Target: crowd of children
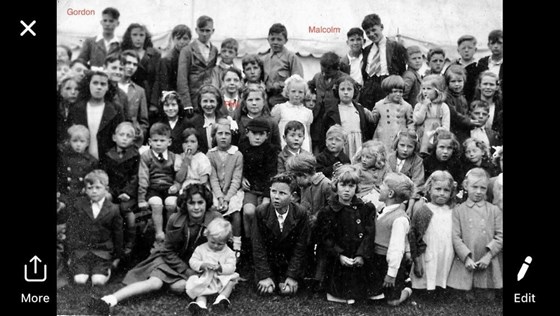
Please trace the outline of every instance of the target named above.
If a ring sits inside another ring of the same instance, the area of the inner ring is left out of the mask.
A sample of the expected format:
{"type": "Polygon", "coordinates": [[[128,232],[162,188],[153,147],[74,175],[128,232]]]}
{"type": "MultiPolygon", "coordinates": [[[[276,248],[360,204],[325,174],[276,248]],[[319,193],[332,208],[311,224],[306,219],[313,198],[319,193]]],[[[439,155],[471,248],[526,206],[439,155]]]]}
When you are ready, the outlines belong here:
{"type": "Polygon", "coordinates": [[[137,255],[139,262],[128,270],[120,291],[93,299],[87,306],[95,312],[106,314],[123,299],[168,287],[193,299],[187,308],[195,314],[207,309],[207,296],[217,294],[213,307],[228,307],[241,267],[252,271],[257,293],[293,294],[306,285],[325,294],[328,301],[353,304],[358,300],[385,300],[390,305],[400,305],[416,291],[450,287],[461,290],[502,288],[503,134],[502,74],[503,54],[503,31],[491,31],[488,40],[492,56],[475,61],[476,39],[468,34],[458,39],[459,59],[447,64],[442,48],[432,48],[427,55],[428,72],[420,74],[424,58],[418,46],[406,47],[384,36],[380,16],[369,13],[360,27],[348,29],[348,55],[341,58],[331,51],[321,57],[321,71],[306,83],[299,58],[284,46],[288,39],[286,26],[275,22],[267,33],[270,49],[265,54],[244,56],[241,70],[232,65],[239,46],[235,39],[224,40],[219,49],[211,44],[215,21],[203,15],[195,22],[197,38],[191,41],[191,29],[179,24],[172,30],[173,49],[163,56],[154,48],[147,27],[136,22],[129,25],[121,42],[113,35],[121,14],[115,7],[103,10],[102,35],[85,40],[77,62],[71,65],[71,52],[62,45],[58,47],[58,186],[59,262],[75,284],[103,285],[110,281],[111,271],[137,255]],[[145,253],[137,248],[139,215],[147,213],[152,232],[147,238],[152,249],[145,253]],[[373,42],[364,48],[364,34],[373,42]]]}

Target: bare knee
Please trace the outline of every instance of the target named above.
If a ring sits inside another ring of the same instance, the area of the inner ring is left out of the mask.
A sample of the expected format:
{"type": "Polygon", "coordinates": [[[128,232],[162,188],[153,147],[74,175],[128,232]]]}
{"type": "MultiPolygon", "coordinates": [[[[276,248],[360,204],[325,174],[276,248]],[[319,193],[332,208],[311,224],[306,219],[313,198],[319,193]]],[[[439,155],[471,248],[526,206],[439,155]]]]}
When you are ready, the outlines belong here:
{"type": "Polygon", "coordinates": [[[170,285],[170,290],[175,293],[177,294],[181,294],[185,293],[186,289],[186,281],[182,280],[180,280],[170,285]]]}
{"type": "Polygon", "coordinates": [[[146,283],[147,288],[151,291],[153,291],[161,289],[163,285],[163,281],[158,278],[150,277],[149,279],[145,281],[146,283]]]}
{"type": "Polygon", "coordinates": [[[243,208],[243,214],[244,218],[253,218],[254,216],[256,207],[252,204],[245,204],[243,208]]]}
{"type": "Polygon", "coordinates": [[[101,274],[95,274],[93,275],[92,276],[92,283],[94,286],[98,286],[105,285],[108,281],[110,277],[110,275],[106,276],[101,274]]]}

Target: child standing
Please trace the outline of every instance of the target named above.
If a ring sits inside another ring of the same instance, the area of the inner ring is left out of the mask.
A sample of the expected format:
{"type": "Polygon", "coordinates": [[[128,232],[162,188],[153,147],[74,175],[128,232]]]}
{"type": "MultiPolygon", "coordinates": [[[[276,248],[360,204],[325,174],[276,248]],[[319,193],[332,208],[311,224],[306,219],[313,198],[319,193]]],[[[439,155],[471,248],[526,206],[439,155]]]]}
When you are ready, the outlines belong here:
{"type": "Polygon", "coordinates": [[[200,87],[206,84],[210,84],[212,79],[212,70],[216,64],[218,53],[218,49],[209,41],[214,31],[213,20],[211,17],[203,15],[197,19],[197,23],[196,32],[199,37],[182,49],[179,58],[177,76],[177,90],[181,98],[182,103],[185,108],[192,108],[197,111],[200,105],[195,102],[196,94],[200,87]]]}
{"type": "Polygon", "coordinates": [[[434,172],[429,176],[424,190],[429,202],[414,212],[412,216],[410,231],[408,237],[413,264],[413,269],[410,274],[413,288],[417,289],[436,290],[436,287],[446,288],[448,276],[454,257],[452,238],[452,215],[456,190],[456,184],[449,172],[439,170],[434,172]]]}
{"type": "Polygon", "coordinates": [[[296,55],[284,46],[288,40],[288,33],[286,27],[279,23],[275,23],[270,28],[268,34],[268,41],[270,48],[262,57],[264,68],[264,80],[266,87],[266,92],[268,96],[268,103],[272,110],[277,104],[286,102],[288,97],[285,92],[286,79],[294,75],[298,75],[302,78],[304,77],[303,66],[296,55]]]}
{"type": "Polygon", "coordinates": [[[469,138],[463,142],[464,156],[464,165],[463,170],[466,171],[470,170],[476,167],[481,168],[488,173],[489,177],[493,177],[497,176],[497,172],[496,167],[493,163],[490,158],[490,151],[486,143],[480,139],[474,138],[469,138]]]}
{"type": "Polygon", "coordinates": [[[478,122],[478,125],[474,127],[470,130],[470,137],[478,139],[484,142],[487,148],[493,148],[494,146],[498,146],[502,144],[501,138],[498,132],[494,130],[488,125],[490,108],[488,102],[481,100],[476,100],[471,103],[470,108],[470,113],[471,119],[478,122]]]}
{"type": "Polygon", "coordinates": [[[325,113],[324,124],[326,130],[335,124],[341,125],[345,130],[347,134],[347,141],[344,148],[344,151],[349,157],[353,157],[358,150],[366,140],[370,129],[367,123],[374,121],[370,111],[366,111],[361,105],[354,100],[358,90],[356,82],[350,76],[346,76],[338,79],[333,87],[335,98],[339,100],[338,106],[325,113]]]}
{"type": "Polygon", "coordinates": [[[78,82],[76,78],[70,77],[65,77],[62,81],[58,90],[58,100],[57,123],[57,140],[60,144],[64,140],[67,130],[70,126],[68,121],[68,117],[70,109],[76,103],[78,96],[78,82]]]}
{"type": "Polygon", "coordinates": [[[428,156],[424,158],[423,163],[426,178],[437,170],[445,170],[449,172],[457,182],[460,185],[464,177],[463,167],[460,159],[461,155],[461,146],[454,134],[446,130],[438,130],[434,135],[434,151],[428,156]]]}
{"type": "Polygon", "coordinates": [[[245,78],[244,82],[245,86],[254,85],[260,86],[266,92],[266,86],[264,82],[264,66],[263,62],[257,55],[253,54],[249,54],[242,58],[242,67],[245,78]]]}
{"type": "Polygon", "coordinates": [[[270,186],[270,178],[276,174],[277,170],[277,158],[278,152],[275,147],[266,141],[270,132],[268,121],[260,117],[257,117],[249,122],[246,127],[247,133],[247,138],[240,144],[239,149],[243,157],[243,173],[242,188],[245,193],[243,203],[243,223],[245,236],[249,238],[256,207],[262,203],[266,203],[270,202],[269,188],[270,186]]]}
{"type": "Polygon", "coordinates": [[[188,304],[188,309],[194,314],[207,309],[207,296],[213,294],[219,294],[214,301],[213,306],[226,308],[230,306],[229,297],[235,286],[239,274],[235,272],[236,266],[236,261],[235,254],[226,244],[232,233],[232,227],[229,222],[221,218],[216,218],[209,223],[204,233],[208,241],[198,246],[189,260],[189,267],[198,274],[190,276],[186,283],[186,291],[190,298],[197,300],[188,304]]]}
{"type": "Polygon", "coordinates": [[[120,213],[125,221],[126,228],[125,241],[125,255],[130,254],[134,246],[136,238],[135,212],[137,212],[138,178],[139,162],[140,158],[137,147],[133,145],[136,137],[136,130],[131,122],[122,122],[117,127],[113,136],[115,146],[106,153],[106,158],[101,168],[107,172],[111,185],[109,188],[113,203],[119,206],[120,213]]]}
{"type": "Polygon", "coordinates": [[[170,127],[162,123],[156,123],[150,127],[150,136],[148,140],[150,148],[141,154],[138,175],[139,180],[138,195],[138,206],[142,211],[150,206],[155,232],[155,239],[156,243],[163,243],[165,236],[163,229],[165,220],[176,208],[177,193],[181,185],[175,181],[176,170],[175,167],[176,154],[167,149],[171,143],[171,132],[170,127]],[[163,211],[164,205],[167,212],[165,218],[163,211]]]}
{"type": "Polygon", "coordinates": [[[216,142],[216,146],[209,150],[207,155],[211,165],[210,185],[214,196],[214,204],[223,216],[228,216],[232,223],[233,247],[237,259],[239,260],[242,243],[241,237],[242,233],[241,218],[241,210],[243,205],[244,193],[241,187],[241,183],[243,178],[243,156],[236,146],[232,145],[232,134],[230,122],[226,119],[220,119],[213,129],[212,134],[216,142]]]}
{"type": "Polygon", "coordinates": [[[403,94],[403,99],[411,105],[416,104],[417,100],[417,97],[421,90],[422,77],[419,72],[423,65],[423,59],[422,52],[419,46],[414,45],[407,47],[407,70],[403,73],[402,77],[405,83],[405,86],[403,94]]]}
{"type": "Polygon", "coordinates": [[[423,78],[422,85],[422,90],[418,97],[418,102],[414,108],[413,117],[416,128],[421,140],[420,154],[423,158],[431,152],[431,140],[436,129],[440,126],[450,131],[450,113],[448,105],[445,102],[445,82],[443,76],[437,75],[428,75],[423,78]]]}
{"type": "Polygon", "coordinates": [[[450,111],[450,131],[454,133],[457,137],[459,142],[466,140],[470,135],[470,130],[481,125],[479,121],[468,116],[469,108],[466,97],[463,92],[467,78],[465,69],[458,65],[450,65],[445,72],[446,87],[446,97],[445,99],[450,111]]]}
{"type": "MultiPolygon", "coordinates": [[[[453,262],[448,280],[448,285],[453,288],[462,290],[481,289],[501,289],[503,285],[503,272],[498,261],[498,255],[503,249],[503,226],[502,211],[496,206],[486,201],[485,198],[489,180],[487,173],[482,168],[474,168],[467,173],[463,186],[468,192],[468,200],[460,205],[453,211],[453,226],[452,237],[456,258],[453,262]]],[[[489,298],[493,298],[493,292],[487,292],[489,298]]]]}
{"type": "Polygon", "coordinates": [[[345,73],[349,75],[357,82],[360,87],[363,86],[363,80],[361,71],[363,60],[362,50],[365,39],[363,30],[358,27],[352,27],[347,33],[347,39],[346,44],[349,46],[349,50],[347,54],[341,58],[340,65],[340,70],[345,73]]]}
{"type": "Polygon", "coordinates": [[[297,121],[289,121],[286,125],[284,129],[284,135],[283,137],[286,144],[282,150],[278,155],[277,174],[281,173],[286,171],[286,166],[287,160],[291,157],[296,156],[303,153],[309,152],[301,148],[304,140],[305,140],[305,126],[301,122],[297,121]]]}
{"type": "Polygon", "coordinates": [[[117,266],[123,252],[123,221],[119,211],[119,207],[107,199],[109,180],[105,171],[96,169],[86,175],[84,179],[87,197],[79,199],[72,205],[66,227],[68,251],[71,259],[69,266],[76,284],[85,285],[90,276],[92,285],[105,285],[111,276],[111,268],[117,266]]]}
{"type": "Polygon", "coordinates": [[[327,258],[325,278],[325,285],[327,293],[327,300],[341,303],[354,304],[356,299],[364,298],[372,295],[371,265],[369,261],[372,257],[371,248],[375,234],[375,218],[376,210],[374,205],[370,203],[365,203],[356,196],[357,191],[360,181],[358,173],[353,166],[346,165],[337,169],[331,188],[337,193],[328,201],[328,205],[319,212],[317,224],[327,258]]]}
{"type": "MultiPolygon", "coordinates": [[[[498,75],[490,71],[482,72],[478,78],[474,101],[481,100],[487,102],[489,106],[488,113],[488,119],[483,126],[487,131],[492,131],[497,132],[495,136],[496,140],[491,142],[492,145],[501,145],[501,141],[503,138],[502,132],[503,106],[502,93],[498,75]]],[[[472,101],[471,106],[472,108],[472,101]]]]}
{"type": "Polygon", "coordinates": [[[250,121],[255,118],[260,117],[268,121],[270,131],[270,135],[267,139],[272,145],[279,149],[281,148],[281,141],[278,124],[274,118],[270,114],[269,106],[266,104],[267,100],[266,93],[263,87],[251,84],[243,90],[241,101],[241,116],[238,122],[239,132],[239,145],[246,137],[246,127],[250,121]]]}
{"type": "Polygon", "coordinates": [[[57,159],[57,191],[60,196],[59,199],[61,208],[72,205],[78,197],[82,196],[84,192],[84,184],[83,180],[86,175],[97,167],[98,160],[88,153],[87,148],[89,144],[90,136],[88,129],[82,125],[73,125],[67,129],[67,141],[59,147],[59,159],[57,159]]]}
{"type": "Polygon", "coordinates": [[[276,290],[282,294],[289,295],[297,293],[299,285],[303,277],[308,233],[308,216],[306,211],[299,205],[291,201],[292,195],[296,190],[297,186],[295,179],[287,174],[278,174],[271,179],[270,194],[270,202],[263,203],[256,209],[255,218],[252,224],[252,242],[255,271],[255,280],[257,284],[257,291],[261,294],[272,293],[276,290]]]}
{"type": "Polygon", "coordinates": [[[102,30],[102,34],[86,39],[77,58],[83,60],[91,66],[98,67],[103,67],[106,56],[120,52],[120,43],[118,39],[115,35],[115,30],[119,25],[119,20],[120,14],[118,10],[111,7],[103,9],[101,22],[102,30]]]}
{"type": "Polygon", "coordinates": [[[435,75],[444,75],[444,69],[446,61],[445,51],[439,47],[434,47],[429,50],[427,54],[427,60],[429,68],[424,75],[425,76],[432,74],[435,75]]]}
{"type": "Polygon", "coordinates": [[[209,178],[212,171],[211,163],[206,155],[199,150],[199,144],[204,140],[196,128],[188,127],[182,132],[182,146],[183,152],[178,157],[175,168],[177,171],[175,179],[178,183],[181,183],[180,193],[189,185],[193,183],[200,183],[209,186],[209,178]]]}
{"type": "Polygon", "coordinates": [[[220,109],[221,113],[224,117],[231,117],[231,119],[237,122],[240,116],[240,103],[241,103],[239,94],[241,86],[242,74],[240,70],[234,67],[230,67],[222,72],[220,77],[221,83],[221,89],[223,93],[223,105],[220,109]]]}
{"type": "Polygon", "coordinates": [[[477,61],[474,57],[477,50],[477,41],[475,37],[471,35],[462,35],[457,41],[457,50],[460,56],[460,57],[450,64],[445,73],[447,74],[449,68],[453,65],[457,65],[464,69],[465,73],[464,88],[464,94],[467,102],[470,102],[473,98],[478,74],[477,61]]]}
{"type": "Polygon", "coordinates": [[[503,30],[499,29],[491,31],[488,36],[488,41],[487,45],[491,52],[491,55],[483,57],[478,61],[477,66],[479,74],[485,71],[489,71],[493,73],[497,76],[500,86],[503,86],[503,30]]]}
{"type": "MultiPolygon", "coordinates": [[[[159,89],[159,97],[163,91],[177,91],[177,74],[179,57],[181,49],[189,44],[192,38],[191,29],[186,25],[180,24],[175,26],[171,32],[172,47],[160,60],[158,80],[158,84],[156,85],[159,89]]],[[[158,113],[161,114],[161,108],[158,107],[158,113]]]]}
{"type": "Polygon", "coordinates": [[[347,141],[347,133],[339,124],[335,124],[328,129],[326,133],[326,145],[324,150],[316,156],[317,164],[316,168],[317,172],[322,172],[327,178],[332,179],[334,173],[342,164],[350,164],[350,158],[344,152],[344,148],[347,141]]]}
{"type": "Polygon", "coordinates": [[[386,92],[387,96],[376,103],[372,111],[373,121],[377,126],[372,140],[378,140],[385,144],[386,149],[392,150],[393,141],[398,132],[405,129],[414,130],[413,109],[410,104],[403,100],[402,96],[405,86],[404,80],[399,75],[390,75],[381,82],[381,89],[386,92]]]}
{"type": "Polygon", "coordinates": [[[183,153],[182,140],[182,134],[185,129],[188,126],[184,116],[185,112],[178,94],[174,91],[163,91],[161,100],[163,115],[159,122],[169,126],[171,133],[171,144],[168,149],[175,154],[179,154],[183,153]]]}
{"type": "MultiPolygon", "coordinates": [[[[313,112],[303,105],[304,96],[308,93],[309,89],[303,78],[298,75],[294,75],[286,80],[282,95],[288,99],[288,102],[278,104],[272,109],[271,114],[278,123],[279,131],[283,136],[285,132],[285,127],[288,122],[294,120],[301,122],[305,128],[305,138],[301,147],[311,153],[311,146],[310,127],[313,121],[313,112]]],[[[282,149],[286,144],[285,139],[281,139],[281,143],[282,149]]]]}
{"type": "MultiPolygon", "coordinates": [[[[219,56],[221,61],[212,69],[212,79],[211,84],[221,89],[223,85],[225,71],[230,68],[234,68],[240,72],[241,74],[241,70],[237,68],[234,64],[234,58],[237,57],[238,51],[238,43],[235,39],[231,38],[227,38],[222,41],[219,56]]],[[[239,75],[239,79],[241,79],[242,75],[239,75]]]]}
{"type": "Polygon", "coordinates": [[[407,242],[406,239],[410,226],[409,219],[404,210],[401,203],[410,199],[415,189],[413,183],[409,178],[402,174],[388,173],[381,186],[379,200],[385,204],[385,207],[380,210],[375,223],[375,239],[373,261],[372,259],[374,273],[373,284],[376,296],[370,298],[375,300],[380,298],[382,293],[390,306],[398,306],[403,302],[411,295],[412,291],[409,287],[405,287],[405,278],[409,275],[405,268],[405,260],[403,260],[407,242]]]}

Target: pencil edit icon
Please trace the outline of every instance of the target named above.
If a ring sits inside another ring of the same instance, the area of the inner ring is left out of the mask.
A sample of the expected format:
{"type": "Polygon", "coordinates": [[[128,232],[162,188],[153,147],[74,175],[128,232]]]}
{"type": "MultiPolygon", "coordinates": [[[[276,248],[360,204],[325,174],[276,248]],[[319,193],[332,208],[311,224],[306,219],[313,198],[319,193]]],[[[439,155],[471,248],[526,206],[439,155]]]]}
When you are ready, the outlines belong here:
{"type": "Polygon", "coordinates": [[[519,271],[517,275],[517,281],[520,281],[525,275],[528,269],[531,262],[532,262],[532,258],[531,256],[527,256],[519,271]]]}

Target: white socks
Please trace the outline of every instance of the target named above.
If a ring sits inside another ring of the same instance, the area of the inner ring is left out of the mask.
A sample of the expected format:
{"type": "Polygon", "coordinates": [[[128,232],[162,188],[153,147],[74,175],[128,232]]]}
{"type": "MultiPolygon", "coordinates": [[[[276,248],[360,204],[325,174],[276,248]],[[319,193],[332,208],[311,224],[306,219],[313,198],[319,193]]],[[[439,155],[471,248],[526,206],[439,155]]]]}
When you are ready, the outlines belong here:
{"type": "Polygon", "coordinates": [[[109,304],[111,308],[112,306],[113,308],[116,304],[117,306],[117,299],[114,295],[110,294],[112,295],[107,295],[101,298],[103,300],[109,304]]]}
{"type": "Polygon", "coordinates": [[[217,305],[221,300],[226,299],[227,299],[224,295],[220,294],[216,297],[216,298],[213,304],[213,305],[217,305]]]}

